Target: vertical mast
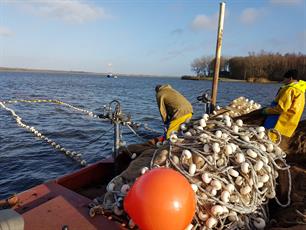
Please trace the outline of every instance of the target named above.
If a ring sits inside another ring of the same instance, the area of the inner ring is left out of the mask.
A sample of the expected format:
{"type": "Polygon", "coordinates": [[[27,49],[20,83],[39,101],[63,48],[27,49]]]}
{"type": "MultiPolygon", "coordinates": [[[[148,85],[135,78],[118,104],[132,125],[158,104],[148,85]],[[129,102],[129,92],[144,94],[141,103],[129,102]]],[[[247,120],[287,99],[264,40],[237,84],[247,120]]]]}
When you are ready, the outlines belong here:
{"type": "Polygon", "coordinates": [[[221,1],[220,6],[219,15],[218,30],[215,59],[214,70],[213,84],[212,87],[211,106],[210,111],[212,112],[214,109],[216,105],[217,92],[218,88],[218,82],[220,66],[221,51],[222,43],[223,31],[224,19],[225,7],[225,3],[221,1]]]}

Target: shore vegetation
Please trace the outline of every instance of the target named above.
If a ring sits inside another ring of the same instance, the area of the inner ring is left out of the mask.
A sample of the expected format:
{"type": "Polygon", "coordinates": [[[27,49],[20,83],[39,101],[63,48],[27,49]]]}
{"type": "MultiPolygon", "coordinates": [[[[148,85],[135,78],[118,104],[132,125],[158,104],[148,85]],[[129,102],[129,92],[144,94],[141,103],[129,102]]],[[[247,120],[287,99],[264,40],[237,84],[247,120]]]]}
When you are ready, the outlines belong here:
{"type": "MultiPolygon", "coordinates": [[[[222,57],[220,65],[220,78],[248,81],[249,82],[273,82],[281,80],[285,72],[289,69],[297,69],[301,80],[306,80],[306,55],[299,53],[290,53],[284,54],[261,51],[260,53],[250,52],[248,56],[222,57]]],[[[215,74],[213,73],[215,60],[212,56],[203,56],[203,57],[194,59],[191,65],[191,69],[195,74],[195,76],[183,76],[182,79],[199,80],[209,80],[215,74]]]]}

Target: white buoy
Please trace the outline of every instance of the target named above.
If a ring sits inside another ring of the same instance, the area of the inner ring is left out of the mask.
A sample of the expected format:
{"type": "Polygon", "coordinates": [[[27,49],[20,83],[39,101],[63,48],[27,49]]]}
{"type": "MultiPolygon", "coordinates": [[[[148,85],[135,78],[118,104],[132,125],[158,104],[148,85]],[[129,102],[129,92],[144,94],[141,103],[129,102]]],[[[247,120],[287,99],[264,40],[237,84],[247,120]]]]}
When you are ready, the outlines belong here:
{"type": "Polygon", "coordinates": [[[122,192],[120,193],[127,194],[128,190],[129,192],[130,186],[128,184],[124,184],[124,186],[123,184],[120,190],[122,192]]]}
{"type": "Polygon", "coordinates": [[[217,190],[219,190],[223,187],[222,186],[221,182],[215,179],[213,181],[212,179],[211,186],[217,190]]]}
{"type": "Polygon", "coordinates": [[[209,151],[210,153],[210,148],[209,144],[205,144],[203,148],[204,152],[208,153],[209,151]]]}
{"type": "Polygon", "coordinates": [[[189,169],[189,173],[191,176],[195,176],[194,175],[196,171],[196,164],[190,164],[189,169]]]}
{"type": "Polygon", "coordinates": [[[224,190],[221,194],[221,199],[224,203],[228,203],[229,202],[230,192],[226,190],[224,190]]]}
{"type": "Polygon", "coordinates": [[[217,130],[215,133],[216,138],[221,138],[222,134],[222,131],[221,130],[217,130]]]}
{"type": "Polygon", "coordinates": [[[204,181],[207,185],[208,184],[210,183],[212,179],[208,172],[204,172],[201,177],[202,177],[203,183],[204,181]]]}
{"type": "Polygon", "coordinates": [[[202,128],[206,127],[206,119],[200,119],[199,123],[201,127],[204,127],[202,128]]]}
{"type": "Polygon", "coordinates": [[[219,143],[213,143],[212,148],[213,152],[215,153],[219,153],[221,149],[220,150],[220,146],[219,143]]]}
{"type": "Polygon", "coordinates": [[[265,228],[266,224],[264,219],[259,217],[257,219],[256,217],[253,221],[253,224],[255,228],[259,230],[263,230],[265,228]]]}
{"type": "Polygon", "coordinates": [[[240,119],[239,118],[236,122],[236,124],[240,127],[244,126],[243,125],[243,121],[240,119]]]}
{"type": "Polygon", "coordinates": [[[223,213],[223,209],[221,205],[214,205],[211,209],[211,213],[215,216],[221,215],[223,213]]]}
{"type": "Polygon", "coordinates": [[[187,159],[190,159],[192,155],[192,153],[188,150],[186,149],[182,151],[182,155],[187,159]]]}
{"type": "Polygon", "coordinates": [[[219,221],[215,218],[213,217],[209,217],[211,218],[208,218],[205,224],[206,224],[206,227],[210,229],[216,226],[218,222],[219,221]]]}
{"type": "Polygon", "coordinates": [[[238,177],[239,176],[239,172],[233,169],[229,169],[229,171],[228,171],[230,175],[234,177],[238,177]]]}

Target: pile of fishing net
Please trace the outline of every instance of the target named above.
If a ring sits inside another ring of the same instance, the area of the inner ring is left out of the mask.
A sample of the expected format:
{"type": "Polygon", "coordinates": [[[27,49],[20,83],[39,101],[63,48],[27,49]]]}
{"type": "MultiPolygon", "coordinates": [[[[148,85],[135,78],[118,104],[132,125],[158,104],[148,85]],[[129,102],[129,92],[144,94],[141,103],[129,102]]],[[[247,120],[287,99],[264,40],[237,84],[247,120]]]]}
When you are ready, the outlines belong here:
{"type": "MultiPolygon", "coordinates": [[[[189,182],[196,195],[196,212],[189,229],[264,229],[269,219],[266,205],[272,197],[282,206],[287,206],[291,200],[289,195],[291,186],[289,166],[285,162],[286,154],[279,146],[269,140],[264,127],[245,125],[242,120],[234,120],[230,117],[230,113],[225,112],[221,115],[210,116],[205,113],[200,120],[189,121],[181,125],[179,133],[172,133],[169,141],[164,143],[157,149],[147,150],[131,162],[132,168],[128,168],[108,183],[107,192],[102,200],[95,202],[102,203],[103,209],[111,211],[116,215],[129,218],[123,210],[122,201],[137,178],[151,169],[163,167],[171,168],[181,173],[189,182]],[[276,181],[280,171],[285,171],[288,176],[289,188],[286,204],[281,204],[276,197],[276,181]]],[[[231,104],[256,105],[251,110],[257,109],[260,105],[245,100],[245,98],[240,98],[231,104]]],[[[133,221],[129,219],[129,228],[134,227],[133,221]]]]}

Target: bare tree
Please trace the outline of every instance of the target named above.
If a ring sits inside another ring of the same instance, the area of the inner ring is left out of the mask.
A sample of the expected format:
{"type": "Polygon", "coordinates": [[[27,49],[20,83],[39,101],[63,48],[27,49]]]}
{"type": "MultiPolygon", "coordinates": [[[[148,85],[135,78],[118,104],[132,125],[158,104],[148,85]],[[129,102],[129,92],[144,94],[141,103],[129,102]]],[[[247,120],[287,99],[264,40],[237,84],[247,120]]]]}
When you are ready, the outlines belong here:
{"type": "Polygon", "coordinates": [[[204,57],[194,59],[194,60],[191,64],[191,70],[196,73],[197,76],[208,76],[209,74],[210,69],[209,69],[212,58],[211,56],[202,56],[204,57]]]}
{"type": "Polygon", "coordinates": [[[279,81],[287,70],[293,68],[298,70],[299,76],[301,80],[306,80],[306,55],[300,53],[296,54],[294,53],[287,53],[283,55],[279,53],[272,53],[266,52],[263,50],[256,54],[253,52],[249,52],[249,56],[243,57],[235,57],[231,58],[228,62],[230,73],[231,78],[248,80],[249,79],[256,79],[261,78],[275,81],[279,81]]]}

